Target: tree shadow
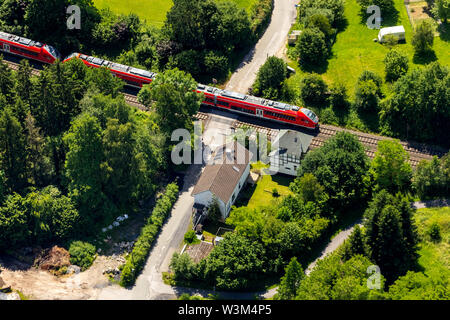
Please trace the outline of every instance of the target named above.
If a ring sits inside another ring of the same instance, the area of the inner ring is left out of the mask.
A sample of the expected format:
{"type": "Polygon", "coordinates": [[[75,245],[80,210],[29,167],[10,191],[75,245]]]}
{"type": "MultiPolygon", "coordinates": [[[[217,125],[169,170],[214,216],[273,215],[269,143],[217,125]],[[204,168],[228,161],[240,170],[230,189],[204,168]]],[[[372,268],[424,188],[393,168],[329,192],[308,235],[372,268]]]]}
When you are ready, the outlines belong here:
{"type": "Polygon", "coordinates": [[[380,123],[379,122],[379,117],[378,112],[362,111],[358,111],[357,113],[359,118],[370,131],[374,132],[378,132],[379,130],[380,123]]]}
{"type": "Polygon", "coordinates": [[[332,109],[334,113],[338,120],[339,125],[344,127],[347,122],[348,117],[350,113],[350,106],[348,103],[346,106],[332,107],[332,109]]]}
{"type": "Polygon", "coordinates": [[[326,60],[319,64],[318,65],[303,63],[300,60],[299,65],[304,72],[313,73],[322,74],[326,73],[328,69],[329,63],[328,59],[329,59],[331,55],[330,55],[326,60]]]}
{"type": "Polygon", "coordinates": [[[440,23],[437,29],[439,33],[440,39],[446,42],[449,42],[450,40],[450,27],[449,23],[440,23]]]}
{"type": "Polygon", "coordinates": [[[422,53],[415,53],[413,57],[413,62],[416,64],[421,64],[423,65],[428,64],[437,60],[437,58],[436,54],[434,50],[430,49],[422,53]]]}
{"type": "MultiPolygon", "coordinates": [[[[394,26],[397,25],[399,18],[399,11],[394,7],[392,7],[381,12],[382,22],[381,20],[382,27],[394,26]]],[[[360,23],[366,26],[368,18],[372,15],[367,13],[366,13],[365,9],[362,8],[358,14],[360,18],[360,23]]]]}

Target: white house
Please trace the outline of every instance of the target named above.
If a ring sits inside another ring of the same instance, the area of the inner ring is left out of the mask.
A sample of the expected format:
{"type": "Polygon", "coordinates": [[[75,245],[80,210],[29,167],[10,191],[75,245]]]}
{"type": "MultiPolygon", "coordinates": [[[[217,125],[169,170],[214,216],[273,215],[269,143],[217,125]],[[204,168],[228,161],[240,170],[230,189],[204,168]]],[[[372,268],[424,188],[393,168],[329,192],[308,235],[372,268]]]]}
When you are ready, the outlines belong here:
{"type": "Polygon", "coordinates": [[[296,176],[298,167],[303,156],[307,151],[312,140],[312,136],[300,132],[289,130],[280,130],[272,145],[273,150],[270,154],[270,171],[296,176]]]}
{"type": "Polygon", "coordinates": [[[213,203],[215,198],[217,201],[224,221],[228,217],[231,207],[237,198],[239,193],[245,184],[250,172],[250,164],[253,154],[240,144],[235,141],[222,146],[218,147],[212,155],[210,163],[207,164],[192,193],[194,197],[195,201],[194,207],[207,207],[213,203]]]}
{"type": "Polygon", "coordinates": [[[381,43],[385,41],[385,37],[389,35],[391,35],[395,37],[398,41],[405,40],[405,31],[404,27],[402,25],[398,26],[384,28],[381,28],[378,35],[378,41],[381,43]]]}

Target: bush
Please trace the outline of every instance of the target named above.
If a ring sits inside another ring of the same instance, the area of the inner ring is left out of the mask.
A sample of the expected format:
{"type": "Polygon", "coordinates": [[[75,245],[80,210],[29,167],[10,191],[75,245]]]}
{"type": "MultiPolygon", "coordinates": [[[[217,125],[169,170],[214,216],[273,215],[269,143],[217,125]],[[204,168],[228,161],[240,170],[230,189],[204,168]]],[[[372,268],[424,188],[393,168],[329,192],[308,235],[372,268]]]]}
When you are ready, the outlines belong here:
{"type": "Polygon", "coordinates": [[[193,244],[197,239],[196,240],[196,235],[194,230],[189,230],[189,231],[185,233],[184,238],[184,242],[187,244],[193,244]]]}
{"type": "Polygon", "coordinates": [[[96,250],[95,246],[89,243],[80,241],[75,241],[70,244],[69,252],[70,256],[70,263],[79,266],[83,271],[89,268],[92,264],[95,259],[96,255],[96,250]]]}
{"type": "Polygon", "coordinates": [[[326,104],[327,100],[327,94],[328,88],[326,84],[320,75],[316,74],[308,74],[302,79],[301,84],[301,97],[303,101],[307,104],[317,105],[326,104]]]}
{"type": "Polygon", "coordinates": [[[358,80],[355,91],[355,106],[358,111],[377,111],[380,98],[382,97],[382,93],[381,89],[382,83],[381,77],[370,71],[365,70],[361,75],[358,80]]]}
{"type": "Polygon", "coordinates": [[[415,50],[416,54],[421,55],[431,50],[434,40],[434,32],[432,24],[426,20],[423,20],[417,27],[414,31],[412,40],[412,44],[415,50]]]}
{"type": "Polygon", "coordinates": [[[277,188],[273,188],[272,193],[273,197],[279,197],[280,196],[279,192],[277,188]]]}
{"type": "Polygon", "coordinates": [[[429,237],[431,241],[436,242],[440,242],[442,238],[441,237],[441,233],[439,224],[436,222],[435,222],[431,224],[427,232],[429,237]]]}
{"type": "Polygon", "coordinates": [[[143,228],[139,237],[136,242],[132,252],[128,255],[127,260],[123,268],[120,283],[121,286],[128,286],[133,285],[137,277],[144,266],[147,257],[154,241],[159,231],[170,212],[177,198],[179,189],[176,183],[172,183],[167,186],[165,194],[159,199],[158,199],[150,217],[148,218],[147,223],[143,228]]]}
{"type": "Polygon", "coordinates": [[[229,68],[229,59],[224,55],[219,52],[215,51],[208,51],[205,56],[204,59],[204,63],[206,70],[208,74],[216,76],[220,78],[225,77],[229,68]]]}
{"type": "Polygon", "coordinates": [[[390,50],[386,55],[384,60],[386,76],[386,81],[395,81],[405,74],[407,73],[409,67],[408,64],[408,57],[396,50],[390,50]]]}
{"type": "Polygon", "coordinates": [[[335,30],[332,28],[329,20],[325,15],[321,14],[315,14],[308,16],[305,20],[305,24],[306,28],[317,28],[324,34],[327,41],[329,41],[333,35],[335,30]]]}
{"type": "Polygon", "coordinates": [[[330,103],[333,108],[337,108],[346,109],[348,106],[348,97],[347,90],[344,84],[342,83],[338,83],[331,86],[330,91],[330,95],[329,99],[330,103]]]}
{"type": "Polygon", "coordinates": [[[317,28],[307,28],[299,35],[296,45],[296,50],[300,60],[300,64],[304,67],[310,65],[317,66],[327,60],[328,54],[328,48],[326,44],[325,36],[321,30],[317,28]]]}

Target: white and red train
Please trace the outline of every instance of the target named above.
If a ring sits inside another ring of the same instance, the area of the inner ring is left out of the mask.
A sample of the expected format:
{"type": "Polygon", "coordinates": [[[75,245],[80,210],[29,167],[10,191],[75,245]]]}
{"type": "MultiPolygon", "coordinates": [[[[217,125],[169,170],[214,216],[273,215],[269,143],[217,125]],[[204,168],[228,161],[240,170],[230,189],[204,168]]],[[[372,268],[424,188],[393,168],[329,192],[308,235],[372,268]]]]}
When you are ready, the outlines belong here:
{"type": "MultiPolygon", "coordinates": [[[[294,125],[311,129],[317,129],[319,126],[319,120],[316,114],[309,109],[239,93],[229,91],[209,86],[198,84],[197,92],[204,94],[205,98],[203,104],[255,117],[294,125]]],[[[16,55],[46,63],[52,64],[61,58],[57,50],[50,46],[27,39],[1,32],[0,33],[0,50],[8,52],[16,55]]],[[[90,56],[79,53],[73,53],[62,61],[65,62],[75,58],[82,60],[85,65],[95,68],[106,67],[116,76],[125,81],[128,85],[139,88],[146,84],[150,84],[158,74],[144,70],[108,61],[103,59],[90,56]]]]}
{"type": "Polygon", "coordinates": [[[0,31],[0,51],[6,52],[15,55],[38,61],[43,63],[52,64],[57,60],[61,60],[61,56],[57,50],[53,47],[42,43],[18,36],[0,31]]]}

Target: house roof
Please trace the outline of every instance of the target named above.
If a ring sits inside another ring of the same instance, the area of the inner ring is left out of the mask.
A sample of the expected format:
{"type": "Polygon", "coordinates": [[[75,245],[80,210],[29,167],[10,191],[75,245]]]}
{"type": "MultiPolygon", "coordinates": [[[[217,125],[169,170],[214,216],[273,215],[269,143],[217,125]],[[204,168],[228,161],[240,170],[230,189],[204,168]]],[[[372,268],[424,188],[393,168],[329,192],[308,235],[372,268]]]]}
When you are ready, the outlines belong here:
{"type": "Polygon", "coordinates": [[[277,152],[280,154],[287,154],[295,156],[300,158],[303,153],[306,153],[312,140],[312,136],[300,132],[289,130],[280,130],[280,131],[276,138],[274,143],[272,145],[274,149],[278,145],[279,150],[275,150],[270,154],[276,154],[277,152]]]}
{"type": "Polygon", "coordinates": [[[226,204],[230,199],[234,191],[236,186],[241,178],[250,162],[253,154],[240,144],[235,141],[217,148],[213,154],[210,162],[206,166],[192,193],[194,195],[207,191],[209,191],[226,204]]]}

